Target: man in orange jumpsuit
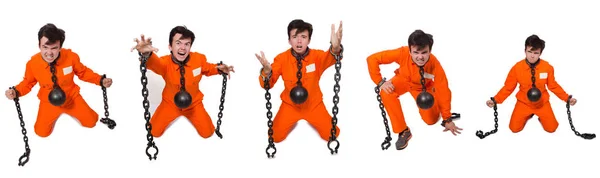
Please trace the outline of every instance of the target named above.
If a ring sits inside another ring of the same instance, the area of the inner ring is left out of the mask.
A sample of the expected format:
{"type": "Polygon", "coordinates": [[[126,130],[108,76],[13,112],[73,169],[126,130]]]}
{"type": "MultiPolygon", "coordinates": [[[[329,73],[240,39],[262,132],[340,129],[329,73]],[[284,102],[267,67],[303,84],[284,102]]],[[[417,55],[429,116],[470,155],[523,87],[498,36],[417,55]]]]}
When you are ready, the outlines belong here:
{"type": "MultiPolygon", "coordinates": [[[[332,54],[340,54],[342,50],[341,44],[342,32],[341,23],[336,33],[335,26],[332,25],[331,38],[331,46],[329,50],[310,49],[308,48],[312,35],[313,29],[311,24],[299,19],[290,22],[287,29],[288,39],[291,48],[279,54],[275,57],[274,62],[270,64],[261,50],[261,55],[257,54],[255,55],[262,65],[262,69],[258,78],[261,86],[264,88],[264,83],[267,79],[271,88],[275,85],[281,75],[284,82],[284,90],[280,95],[282,102],[279,108],[278,112],[273,120],[273,141],[277,143],[283,141],[288,135],[299,120],[302,119],[306,120],[312,127],[316,129],[322,139],[328,140],[331,135],[332,123],[332,117],[328,112],[323,102],[322,93],[320,89],[319,83],[321,76],[326,69],[335,64],[336,60],[332,54]],[[302,86],[306,88],[308,95],[304,102],[298,104],[294,102],[290,95],[292,88],[296,87],[299,79],[302,86]],[[301,79],[297,78],[298,67],[298,61],[301,61],[301,79]]],[[[336,137],[339,136],[339,127],[336,126],[336,137]]]]}
{"type": "Polygon", "coordinates": [[[207,138],[213,135],[215,128],[209,115],[206,111],[202,102],[204,94],[200,90],[199,84],[203,76],[210,76],[219,74],[219,70],[229,75],[230,71],[234,72],[233,66],[224,65],[219,65],[207,62],[207,58],[204,54],[190,51],[195,38],[194,32],[183,26],[176,26],[170,31],[169,40],[169,49],[171,54],[159,57],[154,53],[159,50],[152,46],[151,38],[145,38],[143,34],[140,39],[135,39],[136,45],[132,50],[136,49],[142,55],[149,57],[146,64],[148,69],[161,76],[165,82],[165,86],[162,93],[162,101],[157,108],[150,121],[152,128],[151,134],[155,137],[161,137],[170,123],[180,116],[185,116],[192,124],[201,137],[207,138]],[[181,108],[176,104],[175,96],[182,88],[181,80],[183,76],[184,80],[184,90],[189,93],[192,99],[190,104],[181,108]]]}
{"type": "Polygon", "coordinates": [[[450,131],[455,135],[463,129],[458,127],[452,122],[451,103],[451,91],[448,86],[448,81],[446,75],[442,66],[436,57],[431,52],[433,41],[432,35],[426,33],[421,30],[416,30],[408,37],[408,45],[395,49],[381,51],[370,55],[367,59],[369,74],[371,78],[376,85],[382,84],[380,93],[382,101],[390,119],[394,133],[399,133],[398,139],[396,143],[396,149],[401,150],[405,148],[412,136],[409,128],[407,127],[400,102],[398,98],[405,93],[408,92],[416,99],[419,93],[423,90],[421,82],[420,67],[422,66],[424,70],[424,74],[426,91],[431,92],[435,99],[432,107],[428,109],[423,109],[419,108],[419,112],[424,122],[429,125],[435,124],[440,119],[440,114],[444,121],[445,131],[450,131]],[[390,80],[384,82],[380,72],[380,64],[389,64],[395,62],[400,65],[399,69],[395,70],[395,76],[390,80]]]}
{"type": "Polygon", "coordinates": [[[22,81],[13,89],[9,89],[5,93],[8,99],[12,100],[16,97],[26,96],[39,81],[40,88],[37,95],[40,101],[38,113],[36,122],[34,126],[35,132],[39,137],[47,137],[52,133],[55,122],[63,112],[77,119],[84,127],[91,128],[95,126],[99,118],[98,114],[90,108],[80,94],[80,87],[74,83],[73,79],[76,74],[79,79],[87,82],[108,88],[112,85],[112,79],[104,78],[101,82],[102,76],[96,73],[81,63],[78,54],[74,52],[70,49],[62,48],[65,40],[65,31],[49,23],[40,28],[38,35],[38,39],[40,52],[32,56],[26,65],[25,73],[22,81]],[[53,105],[49,100],[49,96],[55,84],[63,90],[66,98],[63,103],[58,106],[53,105]],[[56,83],[53,82],[53,71],[56,78],[56,83]]]}
{"type": "MultiPolygon", "coordinates": [[[[525,49],[526,59],[518,61],[511,69],[502,88],[493,98],[500,104],[514,91],[518,83],[520,87],[516,95],[517,101],[514,108],[509,125],[510,130],[515,133],[522,131],[527,121],[535,115],[537,115],[541,124],[545,131],[552,133],[557,129],[558,124],[549,101],[549,94],[546,87],[562,100],[569,103],[570,105],[574,105],[578,101],[574,98],[568,101],[569,96],[557,82],[554,75],[554,67],[546,61],[539,58],[545,47],[545,41],[541,39],[536,35],[531,35],[525,41],[525,49]],[[541,92],[541,97],[536,101],[530,101],[527,94],[533,83],[532,79],[535,79],[535,85],[541,92]]],[[[486,102],[489,107],[493,107],[494,103],[491,99],[486,102]]]]}

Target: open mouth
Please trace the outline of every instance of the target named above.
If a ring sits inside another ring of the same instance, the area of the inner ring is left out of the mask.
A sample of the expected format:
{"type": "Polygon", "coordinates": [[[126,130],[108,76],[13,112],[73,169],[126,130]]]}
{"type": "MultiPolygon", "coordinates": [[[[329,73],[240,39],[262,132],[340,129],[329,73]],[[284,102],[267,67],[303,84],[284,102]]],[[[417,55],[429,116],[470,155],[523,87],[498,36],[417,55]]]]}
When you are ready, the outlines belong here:
{"type": "Polygon", "coordinates": [[[302,46],[296,46],[297,51],[298,50],[301,50],[302,48],[302,46]]]}

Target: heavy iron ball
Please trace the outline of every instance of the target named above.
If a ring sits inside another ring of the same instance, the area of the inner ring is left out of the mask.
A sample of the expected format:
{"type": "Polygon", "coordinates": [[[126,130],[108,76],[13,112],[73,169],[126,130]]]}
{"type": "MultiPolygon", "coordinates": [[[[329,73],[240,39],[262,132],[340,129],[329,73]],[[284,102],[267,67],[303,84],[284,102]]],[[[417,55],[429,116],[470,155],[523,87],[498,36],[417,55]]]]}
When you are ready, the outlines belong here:
{"type": "Polygon", "coordinates": [[[428,92],[422,92],[417,96],[416,100],[418,107],[422,109],[428,109],[432,107],[434,103],[434,99],[433,95],[428,92]]]}
{"type": "Polygon", "coordinates": [[[174,96],[174,101],[177,107],[181,109],[187,108],[191,104],[192,100],[192,97],[187,91],[181,90],[174,96]]]}
{"type": "Polygon", "coordinates": [[[62,89],[58,88],[54,88],[50,93],[49,92],[48,99],[52,105],[56,106],[60,106],[64,104],[66,100],[66,95],[64,91],[62,89]]]}
{"type": "Polygon", "coordinates": [[[533,102],[536,102],[540,100],[541,98],[541,91],[537,88],[532,88],[528,90],[527,95],[528,99],[533,102]]]}
{"type": "Polygon", "coordinates": [[[307,100],[308,96],[308,91],[303,87],[299,85],[295,87],[290,91],[290,97],[293,102],[297,104],[301,104],[305,102],[307,100]]]}

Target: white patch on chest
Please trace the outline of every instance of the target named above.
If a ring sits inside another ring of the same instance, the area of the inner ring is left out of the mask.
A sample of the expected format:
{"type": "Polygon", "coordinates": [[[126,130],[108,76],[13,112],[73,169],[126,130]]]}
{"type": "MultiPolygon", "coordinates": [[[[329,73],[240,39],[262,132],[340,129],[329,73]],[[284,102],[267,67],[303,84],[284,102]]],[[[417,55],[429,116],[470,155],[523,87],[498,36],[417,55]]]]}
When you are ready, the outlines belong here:
{"type": "Polygon", "coordinates": [[[433,80],[435,76],[433,74],[425,73],[424,74],[424,78],[431,79],[433,80]]]}
{"type": "Polygon", "coordinates": [[[198,76],[201,72],[201,67],[199,67],[193,70],[193,75],[194,77],[198,76]]]}
{"type": "Polygon", "coordinates": [[[68,66],[68,67],[63,68],[63,75],[67,75],[71,73],[72,71],[72,66],[68,66]]]}
{"type": "Polygon", "coordinates": [[[540,79],[547,79],[548,75],[547,77],[547,73],[540,73],[540,79]]]}
{"type": "Polygon", "coordinates": [[[306,66],[306,73],[313,72],[317,69],[315,69],[315,64],[313,63],[314,64],[310,64],[306,66]]]}

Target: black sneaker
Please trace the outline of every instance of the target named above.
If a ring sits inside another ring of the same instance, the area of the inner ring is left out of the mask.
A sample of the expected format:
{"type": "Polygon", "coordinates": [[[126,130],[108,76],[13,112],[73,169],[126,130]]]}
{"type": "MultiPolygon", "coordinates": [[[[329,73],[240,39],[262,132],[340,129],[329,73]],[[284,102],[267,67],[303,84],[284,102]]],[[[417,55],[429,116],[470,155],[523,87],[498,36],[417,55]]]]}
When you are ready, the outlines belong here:
{"type": "Polygon", "coordinates": [[[403,150],[408,145],[408,141],[411,139],[412,135],[409,128],[406,129],[400,133],[399,134],[396,144],[396,149],[399,150],[403,150]]]}

